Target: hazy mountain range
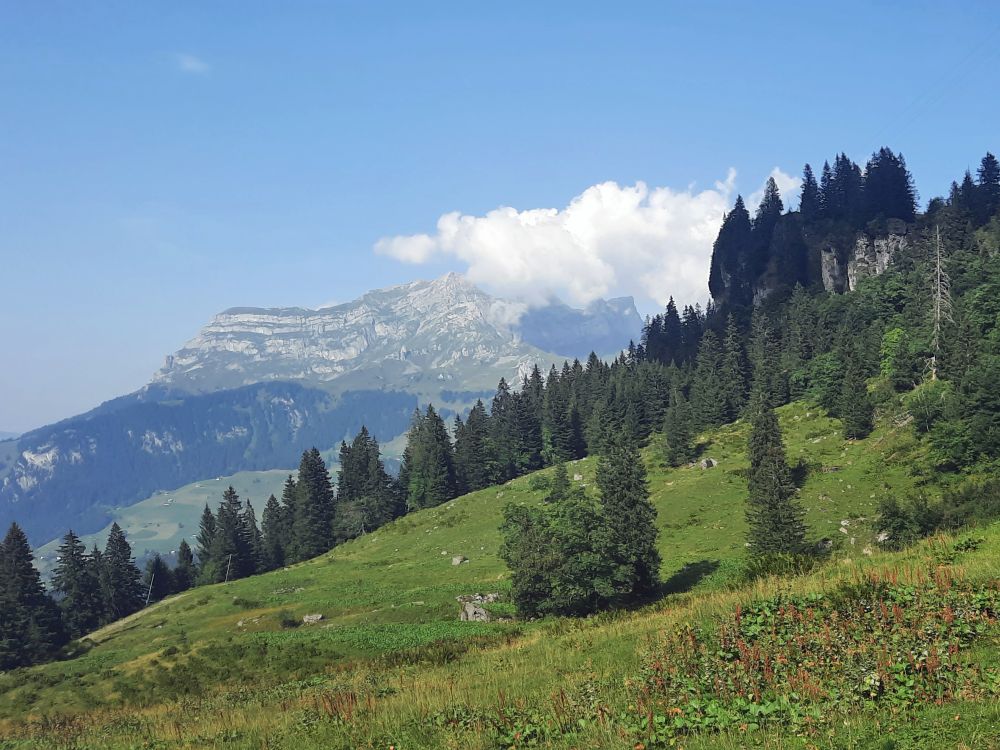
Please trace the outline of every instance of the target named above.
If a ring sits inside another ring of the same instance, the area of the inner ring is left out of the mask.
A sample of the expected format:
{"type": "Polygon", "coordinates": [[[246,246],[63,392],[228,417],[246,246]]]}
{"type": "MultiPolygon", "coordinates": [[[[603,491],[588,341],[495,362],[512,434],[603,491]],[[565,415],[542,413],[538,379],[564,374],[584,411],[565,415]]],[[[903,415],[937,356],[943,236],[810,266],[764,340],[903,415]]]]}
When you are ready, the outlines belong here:
{"type": "Polygon", "coordinates": [[[612,355],[638,337],[642,323],[631,298],[596,301],[581,311],[557,302],[539,308],[490,296],[455,273],[441,278],[372,291],[351,302],[317,310],[302,308],[234,308],[220,313],[166,362],[143,389],[105,403],[93,410],[0,443],[0,527],[16,519],[36,542],[45,542],[71,527],[81,534],[99,529],[108,521],[111,509],[137,502],[153,492],[232,472],[294,466],[302,450],[313,445],[327,450],[365,425],[383,442],[404,432],[417,403],[434,402],[446,415],[466,409],[479,397],[488,398],[501,376],[517,382],[536,363],[543,367],[594,351],[612,355]]]}

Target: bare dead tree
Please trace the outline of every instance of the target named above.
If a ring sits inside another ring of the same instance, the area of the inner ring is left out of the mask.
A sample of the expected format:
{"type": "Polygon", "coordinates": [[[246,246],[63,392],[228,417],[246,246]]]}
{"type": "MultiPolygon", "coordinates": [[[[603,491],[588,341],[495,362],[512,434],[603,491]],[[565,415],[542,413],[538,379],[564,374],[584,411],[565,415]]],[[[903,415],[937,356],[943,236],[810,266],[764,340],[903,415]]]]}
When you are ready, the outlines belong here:
{"type": "Polygon", "coordinates": [[[952,315],[952,301],[950,291],[951,282],[946,270],[942,250],[939,226],[935,226],[935,255],[933,289],[933,335],[931,344],[932,352],[928,365],[932,381],[937,379],[938,365],[943,334],[943,324],[954,322],[952,315]]]}

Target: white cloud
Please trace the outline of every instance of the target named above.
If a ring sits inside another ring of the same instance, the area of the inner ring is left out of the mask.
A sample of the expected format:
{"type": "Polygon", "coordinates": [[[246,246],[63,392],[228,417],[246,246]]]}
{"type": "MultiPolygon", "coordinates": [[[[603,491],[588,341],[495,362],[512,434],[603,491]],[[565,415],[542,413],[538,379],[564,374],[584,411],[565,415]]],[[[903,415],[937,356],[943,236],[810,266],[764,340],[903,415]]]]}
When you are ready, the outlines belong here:
{"type": "Polygon", "coordinates": [[[178,69],[182,72],[190,74],[203,74],[208,72],[212,68],[209,64],[197,56],[189,53],[177,53],[174,57],[175,63],[178,69]]]}
{"type": "MultiPolygon", "coordinates": [[[[555,295],[578,306],[599,297],[635,295],[643,302],[664,305],[671,294],[679,304],[705,302],[711,250],[722,219],[735,198],[736,171],[731,169],[725,179],[704,190],[649,187],[642,181],[627,187],[610,181],[592,186],[571,200],[565,208],[519,210],[502,206],[480,217],[451,212],[440,217],[435,233],[381,238],[375,245],[376,252],[414,265],[449,257],[466,263],[469,280],[495,293],[538,304],[555,295]]],[[[797,181],[777,169],[773,173],[781,189],[794,186],[797,181]]]]}

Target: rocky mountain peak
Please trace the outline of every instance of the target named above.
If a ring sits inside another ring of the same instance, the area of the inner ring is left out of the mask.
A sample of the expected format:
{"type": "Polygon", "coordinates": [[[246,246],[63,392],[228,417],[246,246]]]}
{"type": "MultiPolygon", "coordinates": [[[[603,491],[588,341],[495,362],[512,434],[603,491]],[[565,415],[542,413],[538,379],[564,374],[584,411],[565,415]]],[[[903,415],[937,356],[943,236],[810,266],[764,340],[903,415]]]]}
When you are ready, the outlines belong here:
{"type": "Polygon", "coordinates": [[[640,333],[641,321],[630,298],[593,302],[583,311],[555,302],[540,308],[488,295],[459,273],[450,273],[431,281],[418,281],[368,292],[354,301],[319,309],[234,307],[219,314],[179,351],[167,358],[164,367],[153,377],[153,384],[194,392],[206,392],[277,380],[303,381],[353,388],[361,381],[371,386],[428,389],[428,383],[461,383],[463,388],[492,386],[500,376],[511,377],[536,362],[542,365],[567,357],[584,356],[592,349],[604,354],[617,352],[640,333]]]}

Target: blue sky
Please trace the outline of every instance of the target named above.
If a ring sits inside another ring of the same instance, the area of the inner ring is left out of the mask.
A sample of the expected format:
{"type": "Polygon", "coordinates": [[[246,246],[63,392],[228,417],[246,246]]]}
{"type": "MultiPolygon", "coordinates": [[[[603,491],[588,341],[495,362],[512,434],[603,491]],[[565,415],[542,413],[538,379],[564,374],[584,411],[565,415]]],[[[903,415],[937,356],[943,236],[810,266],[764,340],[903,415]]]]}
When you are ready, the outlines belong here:
{"type": "MultiPolygon", "coordinates": [[[[792,176],[842,149],[860,162],[883,143],[905,153],[924,200],[940,193],[988,150],[1000,149],[999,47],[1000,7],[992,2],[949,4],[915,2],[837,4],[609,3],[268,3],[230,2],[0,4],[0,259],[4,282],[0,300],[0,429],[25,430],[83,410],[138,386],[215,312],[234,305],[313,305],[352,298],[370,288],[472,267],[473,276],[491,274],[516,247],[481,247],[469,238],[449,244],[437,235],[438,218],[451,212],[482,218],[501,206],[563,209],[580,195],[577,213],[591,219],[607,197],[628,203],[624,188],[643,181],[650,191],[624,210],[647,255],[660,239],[669,259],[675,232],[718,211],[718,202],[755,191],[775,167],[792,176]],[[383,237],[428,233],[433,252],[374,252],[383,237]],[[660,222],[666,214],[682,214],[675,226],[660,222]],[[610,181],[616,188],[585,192],[610,181]]],[[[646,311],[676,282],[679,296],[697,296],[689,278],[701,261],[694,244],[678,256],[676,280],[666,260],[655,288],[636,279],[636,256],[616,267],[618,248],[609,239],[591,272],[608,262],[614,283],[564,286],[547,268],[524,280],[525,295],[556,293],[578,302],[598,293],[634,293],[646,311]]],[[[506,276],[495,292],[518,293],[517,280],[506,276]]],[[[515,242],[529,213],[512,217],[515,242]]]]}

